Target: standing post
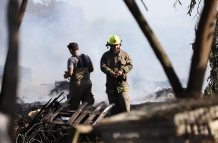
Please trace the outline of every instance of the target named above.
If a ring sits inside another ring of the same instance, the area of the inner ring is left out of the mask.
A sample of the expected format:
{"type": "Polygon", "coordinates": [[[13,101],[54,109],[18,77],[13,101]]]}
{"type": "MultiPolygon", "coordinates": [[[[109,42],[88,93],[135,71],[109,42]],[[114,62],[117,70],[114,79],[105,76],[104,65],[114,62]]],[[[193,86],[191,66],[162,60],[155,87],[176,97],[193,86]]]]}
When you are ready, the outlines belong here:
{"type": "Polygon", "coordinates": [[[8,120],[8,125],[6,134],[9,134],[9,136],[12,142],[14,141],[14,124],[15,114],[14,114],[16,109],[15,105],[17,88],[18,65],[18,19],[17,15],[18,7],[18,1],[16,0],[10,0],[8,6],[8,15],[7,13],[8,21],[8,31],[9,35],[8,40],[8,51],[5,64],[3,76],[2,89],[0,97],[0,109],[1,113],[7,116],[8,120]]]}

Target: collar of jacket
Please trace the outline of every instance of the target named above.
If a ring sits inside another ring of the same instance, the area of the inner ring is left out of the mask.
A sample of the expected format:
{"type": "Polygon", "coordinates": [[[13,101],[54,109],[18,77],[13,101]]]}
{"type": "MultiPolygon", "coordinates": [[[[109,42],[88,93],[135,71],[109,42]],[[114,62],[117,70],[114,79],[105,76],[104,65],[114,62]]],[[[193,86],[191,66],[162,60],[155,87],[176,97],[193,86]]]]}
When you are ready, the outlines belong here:
{"type": "Polygon", "coordinates": [[[111,49],[110,48],[110,52],[113,54],[119,54],[121,50],[120,48],[119,51],[116,53],[111,49]]]}

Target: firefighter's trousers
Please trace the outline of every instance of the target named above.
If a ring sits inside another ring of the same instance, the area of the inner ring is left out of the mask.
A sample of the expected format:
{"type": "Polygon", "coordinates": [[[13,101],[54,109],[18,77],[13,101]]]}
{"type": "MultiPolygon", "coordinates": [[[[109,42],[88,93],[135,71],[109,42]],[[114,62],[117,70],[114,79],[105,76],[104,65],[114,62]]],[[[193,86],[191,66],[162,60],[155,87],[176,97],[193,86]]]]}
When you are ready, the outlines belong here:
{"type": "Polygon", "coordinates": [[[69,97],[71,97],[71,99],[68,103],[69,105],[68,107],[73,110],[77,110],[80,104],[80,100],[81,101],[83,102],[81,103],[88,102],[88,104],[92,105],[94,104],[94,100],[92,92],[91,93],[92,84],[90,80],[83,80],[79,81],[71,81],[70,84],[70,92],[69,97]]]}
{"type": "Polygon", "coordinates": [[[111,109],[112,115],[117,114],[119,113],[128,111],[129,113],[130,109],[130,97],[128,92],[124,92],[118,93],[117,91],[113,94],[108,94],[109,103],[112,104],[110,103],[115,103],[115,106],[111,109]]]}

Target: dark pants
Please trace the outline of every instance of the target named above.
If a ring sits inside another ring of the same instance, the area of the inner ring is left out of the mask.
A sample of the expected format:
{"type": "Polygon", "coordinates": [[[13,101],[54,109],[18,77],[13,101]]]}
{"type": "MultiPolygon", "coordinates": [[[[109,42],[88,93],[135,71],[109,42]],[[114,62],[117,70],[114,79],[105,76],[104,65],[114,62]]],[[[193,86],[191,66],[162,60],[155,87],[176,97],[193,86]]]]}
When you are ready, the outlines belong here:
{"type": "Polygon", "coordinates": [[[93,105],[94,104],[94,100],[92,92],[91,93],[92,84],[90,80],[83,80],[75,82],[71,81],[70,84],[70,93],[68,98],[71,97],[71,100],[67,103],[69,103],[69,106],[68,107],[72,110],[77,110],[80,104],[80,100],[81,101],[83,102],[81,103],[88,102],[89,105],[93,105]]]}

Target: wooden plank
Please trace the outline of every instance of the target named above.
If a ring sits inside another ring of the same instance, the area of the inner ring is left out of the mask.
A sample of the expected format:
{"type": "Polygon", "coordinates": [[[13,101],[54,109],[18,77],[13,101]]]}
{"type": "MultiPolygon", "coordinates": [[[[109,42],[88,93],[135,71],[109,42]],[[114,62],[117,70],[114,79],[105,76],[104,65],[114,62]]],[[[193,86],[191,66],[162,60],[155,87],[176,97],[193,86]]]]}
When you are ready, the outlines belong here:
{"type": "Polygon", "coordinates": [[[73,123],[74,124],[79,124],[84,117],[89,113],[90,113],[90,111],[92,108],[92,106],[88,106],[88,108],[84,111],[82,113],[73,123]]]}
{"type": "Polygon", "coordinates": [[[58,115],[66,117],[71,117],[73,113],[74,112],[59,112],[58,115]]]}
{"type": "Polygon", "coordinates": [[[69,98],[69,99],[65,101],[65,102],[55,113],[50,115],[50,121],[53,121],[54,119],[62,109],[66,106],[68,102],[71,98],[69,98]]]}
{"type": "Polygon", "coordinates": [[[47,113],[40,121],[43,121],[47,119],[53,112],[54,111],[51,111],[47,113]]]}
{"type": "MultiPolygon", "coordinates": [[[[74,112],[76,112],[76,110],[73,112],[62,112],[62,111],[57,114],[61,116],[64,117],[71,117],[74,112]]],[[[88,111],[87,110],[88,114],[92,114],[92,111],[88,111]]],[[[96,114],[99,115],[101,113],[99,112],[96,114]]]]}
{"type": "Polygon", "coordinates": [[[54,98],[52,102],[45,108],[45,112],[48,112],[54,105],[54,104],[60,97],[64,92],[62,92],[58,97],[54,98]]]}
{"type": "Polygon", "coordinates": [[[29,130],[35,123],[38,117],[42,115],[44,111],[44,110],[51,100],[52,98],[44,105],[43,106],[39,112],[33,119],[29,124],[27,128],[26,127],[25,132],[29,130]]]}
{"type": "Polygon", "coordinates": [[[73,113],[78,110],[70,110],[69,108],[65,108],[61,111],[64,112],[71,112],[73,113]]]}
{"type": "Polygon", "coordinates": [[[82,112],[82,113],[77,120],[74,121],[73,124],[79,124],[82,119],[88,114],[88,111],[86,111],[82,112]]]}
{"type": "Polygon", "coordinates": [[[67,122],[67,124],[70,124],[71,126],[72,123],[82,111],[84,107],[89,103],[86,102],[82,104],[79,108],[71,117],[67,122]]]}
{"type": "Polygon", "coordinates": [[[95,122],[94,122],[92,126],[95,127],[97,127],[98,126],[100,122],[111,108],[116,104],[113,103],[108,106],[107,107],[100,115],[95,122]]]}
{"type": "Polygon", "coordinates": [[[42,121],[47,120],[45,119],[49,119],[51,122],[54,118],[55,117],[56,117],[59,112],[64,108],[64,106],[66,106],[68,102],[70,99],[70,98],[66,101],[65,102],[63,105],[63,106],[61,106],[54,114],[53,111],[51,111],[44,116],[41,120],[42,121]]]}
{"type": "Polygon", "coordinates": [[[37,115],[35,116],[33,120],[35,120],[42,114],[44,114],[42,113],[46,110],[44,110],[51,100],[52,98],[41,108],[41,109],[37,115]]]}
{"type": "Polygon", "coordinates": [[[99,112],[99,111],[101,108],[105,103],[104,101],[100,103],[97,107],[88,118],[84,123],[84,125],[89,125],[90,123],[99,112]]]}
{"type": "Polygon", "coordinates": [[[48,123],[55,125],[62,125],[69,126],[69,124],[64,123],[66,122],[56,121],[49,121],[48,123]]]}
{"type": "MultiPolygon", "coordinates": [[[[66,124],[61,118],[57,118],[56,121],[58,121],[60,123],[64,125],[66,125],[66,124]]],[[[61,126],[62,129],[67,129],[67,127],[65,126],[61,126]]]]}

